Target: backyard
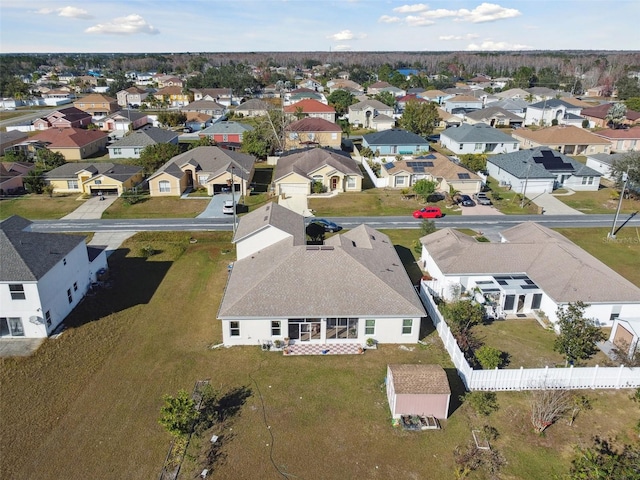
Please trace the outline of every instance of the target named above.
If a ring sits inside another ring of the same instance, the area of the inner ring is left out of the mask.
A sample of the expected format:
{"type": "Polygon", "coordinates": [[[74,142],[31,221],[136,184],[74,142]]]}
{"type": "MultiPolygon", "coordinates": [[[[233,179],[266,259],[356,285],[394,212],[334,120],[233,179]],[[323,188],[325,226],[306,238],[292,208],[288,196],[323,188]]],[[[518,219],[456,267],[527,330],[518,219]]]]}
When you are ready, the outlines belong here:
{"type": "MultiPolygon", "coordinates": [[[[253,347],[209,348],[222,340],[216,313],[227,278],[227,266],[234,258],[230,232],[147,233],[132,236],[110,259],[112,287],[86,299],[69,317],[67,330],[57,339],[48,339],[32,357],[0,359],[1,460],[0,477],[16,479],[101,478],[158,478],[171,438],[157,422],[163,394],[175,395],[180,388],[190,391],[197,380],[207,379],[226,398],[225,419],[194,439],[179,478],[196,478],[210,449],[212,433],[219,437],[209,478],[274,478],[281,472],[300,478],[452,478],[455,467],[453,451],[472,442],[470,428],[491,424],[500,434],[492,444],[508,461],[501,471],[504,478],[550,478],[567,471],[574,445],[586,445],[594,434],[629,442],[638,435],[632,430],[639,414],[627,391],[586,391],[594,407],[571,427],[564,420],[550,427],[544,436],[536,435],[529,424],[526,393],[498,393],[499,410],[485,419],[457,400],[463,388],[433,327],[424,329],[425,345],[385,346],[358,356],[291,357],[253,347]],[[438,363],[446,369],[453,392],[451,414],[442,431],[407,432],[391,427],[383,379],[388,363],[438,363]],[[149,245],[155,255],[145,257],[149,245]]],[[[392,242],[400,244],[404,262],[414,263],[410,248],[419,231],[393,231],[392,242]]],[[[474,472],[468,478],[487,479],[486,473],[474,472]]]]}

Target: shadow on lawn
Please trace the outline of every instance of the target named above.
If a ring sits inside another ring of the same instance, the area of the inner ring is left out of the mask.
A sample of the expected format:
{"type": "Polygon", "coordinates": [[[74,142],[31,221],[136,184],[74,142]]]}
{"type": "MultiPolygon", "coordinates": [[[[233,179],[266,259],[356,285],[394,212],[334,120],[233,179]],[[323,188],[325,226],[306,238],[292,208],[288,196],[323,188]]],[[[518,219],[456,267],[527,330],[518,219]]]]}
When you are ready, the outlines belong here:
{"type": "Polygon", "coordinates": [[[447,375],[449,385],[451,390],[451,394],[449,408],[449,416],[453,415],[453,414],[462,404],[460,398],[466,393],[466,389],[463,382],[459,376],[456,368],[444,368],[447,375]]]}
{"type": "Polygon", "coordinates": [[[127,257],[129,249],[117,249],[109,258],[109,278],[104,287],[99,287],[93,295],[87,295],[66,319],[64,323],[67,327],[76,327],[105,317],[111,314],[125,310],[136,305],[148,303],[163,280],[173,262],[148,261],[144,258],[134,257],[127,257]]]}
{"type": "Polygon", "coordinates": [[[399,257],[413,284],[415,285],[419,284],[420,279],[422,275],[422,272],[416,261],[414,256],[410,249],[406,247],[399,245],[394,245],[394,246],[399,257]]]}

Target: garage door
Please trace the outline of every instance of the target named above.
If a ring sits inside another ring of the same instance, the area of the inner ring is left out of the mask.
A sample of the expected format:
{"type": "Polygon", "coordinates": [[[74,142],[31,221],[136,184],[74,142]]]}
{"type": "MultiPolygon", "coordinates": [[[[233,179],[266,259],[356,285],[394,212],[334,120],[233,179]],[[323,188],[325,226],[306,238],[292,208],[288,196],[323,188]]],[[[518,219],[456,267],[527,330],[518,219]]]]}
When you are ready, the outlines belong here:
{"type": "Polygon", "coordinates": [[[297,194],[303,195],[305,194],[309,194],[310,190],[308,189],[310,188],[308,184],[302,184],[304,183],[296,184],[293,183],[289,184],[279,184],[279,194],[286,194],[290,195],[297,194]]]}
{"type": "Polygon", "coordinates": [[[101,188],[93,186],[91,188],[91,194],[94,195],[99,195],[100,193],[103,195],[118,195],[118,189],[116,188],[101,188]]]}

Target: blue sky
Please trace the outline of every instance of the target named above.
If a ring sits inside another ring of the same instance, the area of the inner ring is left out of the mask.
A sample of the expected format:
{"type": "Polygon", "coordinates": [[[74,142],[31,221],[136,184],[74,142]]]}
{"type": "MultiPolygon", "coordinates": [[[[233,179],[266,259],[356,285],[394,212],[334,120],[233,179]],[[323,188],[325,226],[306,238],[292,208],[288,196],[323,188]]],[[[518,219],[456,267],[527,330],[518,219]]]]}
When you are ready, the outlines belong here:
{"type": "Polygon", "coordinates": [[[455,1],[427,1],[418,3],[378,0],[180,0],[59,0],[0,0],[0,52],[6,53],[71,52],[198,52],[271,51],[447,51],[544,50],[574,49],[585,50],[640,50],[640,36],[637,32],[640,15],[640,0],[581,0],[455,1]]]}

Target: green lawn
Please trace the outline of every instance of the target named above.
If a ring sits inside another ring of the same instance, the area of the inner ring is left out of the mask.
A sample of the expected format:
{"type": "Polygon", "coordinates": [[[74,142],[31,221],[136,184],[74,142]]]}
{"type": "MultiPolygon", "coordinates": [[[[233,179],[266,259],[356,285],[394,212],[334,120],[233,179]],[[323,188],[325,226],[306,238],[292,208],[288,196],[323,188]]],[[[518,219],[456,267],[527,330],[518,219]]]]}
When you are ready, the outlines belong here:
{"type": "MultiPolygon", "coordinates": [[[[573,444],[585,442],[595,433],[629,441],[638,414],[626,391],[586,392],[595,407],[570,427],[563,421],[549,428],[544,436],[535,435],[528,425],[527,398],[523,393],[498,393],[500,410],[487,419],[479,418],[457,400],[462,386],[433,328],[425,330],[426,345],[383,345],[360,356],[287,357],[275,352],[262,352],[258,347],[208,348],[221,341],[220,326],[215,317],[227,277],[227,265],[233,258],[230,232],[146,233],[133,236],[110,259],[113,287],[83,301],[68,319],[69,329],[57,339],[48,339],[31,358],[0,359],[0,452],[2,478],[22,479],[97,478],[103,479],[158,478],[171,438],[157,422],[163,395],[192,389],[196,380],[207,379],[225,399],[225,419],[194,438],[179,479],[198,478],[213,433],[220,436],[210,478],[277,478],[276,467],[292,477],[325,479],[454,478],[454,450],[472,442],[470,429],[489,423],[501,434],[492,446],[507,458],[501,478],[550,478],[567,470],[573,444]],[[392,428],[383,384],[387,363],[439,363],[446,368],[453,389],[452,414],[440,431],[413,433],[392,428]],[[139,251],[150,243],[159,254],[145,260],[139,251]]],[[[485,479],[489,476],[475,471],[468,479],[485,479]]],[[[404,245],[413,239],[402,236],[404,245]]]]}
{"type": "Polygon", "coordinates": [[[84,201],[79,194],[69,195],[54,195],[52,198],[47,195],[35,195],[29,194],[18,197],[9,199],[5,198],[0,200],[0,218],[4,219],[12,215],[18,215],[31,220],[59,219],[70,213],[81,205],[84,201]]]}
{"type": "Polygon", "coordinates": [[[195,217],[203,211],[210,201],[209,197],[190,199],[181,199],[177,197],[146,197],[144,201],[131,205],[127,205],[120,197],[103,213],[102,218],[109,219],[162,218],[191,218],[195,217]]]}
{"type": "MultiPolygon", "coordinates": [[[[618,191],[612,188],[602,186],[597,192],[576,192],[571,195],[562,196],[561,195],[555,197],[570,207],[587,214],[615,214],[619,201],[618,191]]],[[[622,205],[621,212],[627,214],[640,211],[640,200],[624,199],[622,205]]]]}
{"type": "Polygon", "coordinates": [[[501,187],[496,179],[489,177],[487,181],[487,185],[491,191],[488,195],[496,209],[507,215],[534,214],[539,213],[539,207],[530,201],[525,202],[524,208],[521,208],[522,198],[520,194],[505,187],[501,187]]]}

